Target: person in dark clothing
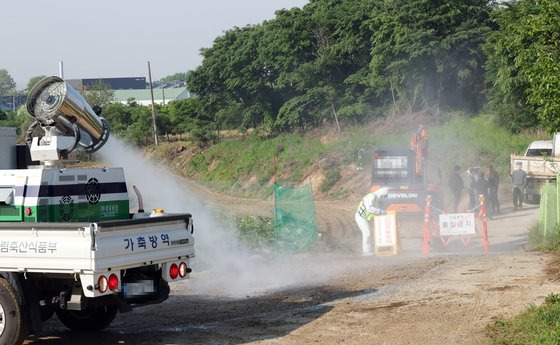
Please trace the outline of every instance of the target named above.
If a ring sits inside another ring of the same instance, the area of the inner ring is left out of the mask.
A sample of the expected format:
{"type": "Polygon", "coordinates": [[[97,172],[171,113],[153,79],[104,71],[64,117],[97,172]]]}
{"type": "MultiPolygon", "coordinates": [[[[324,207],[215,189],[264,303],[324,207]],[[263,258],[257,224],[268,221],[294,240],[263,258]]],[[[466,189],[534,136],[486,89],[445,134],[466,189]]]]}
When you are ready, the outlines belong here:
{"type": "Polygon", "coordinates": [[[524,194],[524,190],[527,185],[527,176],[526,172],[522,168],[522,163],[517,161],[516,166],[516,170],[513,171],[512,176],[513,189],[512,193],[513,197],[514,210],[522,208],[523,204],[524,194]]]}
{"type": "Polygon", "coordinates": [[[452,195],[452,208],[454,213],[457,213],[458,206],[461,198],[462,191],[464,187],[464,183],[462,178],[460,175],[460,167],[456,165],[453,169],[448,181],[448,186],[451,191],[452,195]]]}
{"type": "Polygon", "coordinates": [[[499,182],[499,175],[494,168],[493,165],[490,165],[489,168],[488,184],[489,194],[489,201],[488,199],[489,206],[494,214],[500,214],[500,203],[498,198],[499,182]]]}
{"type": "Polygon", "coordinates": [[[468,169],[467,174],[467,189],[469,197],[469,210],[471,210],[475,208],[478,204],[478,196],[476,191],[476,187],[477,173],[475,168],[472,167],[468,169]]]}
{"type": "MultiPolygon", "coordinates": [[[[484,199],[484,202],[487,203],[489,192],[488,182],[485,177],[483,172],[481,171],[479,172],[478,173],[478,178],[476,179],[475,186],[476,195],[479,196],[483,195],[484,199]]],[[[486,212],[489,218],[491,218],[492,212],[491,208],[487,207],[486,212]]]]}

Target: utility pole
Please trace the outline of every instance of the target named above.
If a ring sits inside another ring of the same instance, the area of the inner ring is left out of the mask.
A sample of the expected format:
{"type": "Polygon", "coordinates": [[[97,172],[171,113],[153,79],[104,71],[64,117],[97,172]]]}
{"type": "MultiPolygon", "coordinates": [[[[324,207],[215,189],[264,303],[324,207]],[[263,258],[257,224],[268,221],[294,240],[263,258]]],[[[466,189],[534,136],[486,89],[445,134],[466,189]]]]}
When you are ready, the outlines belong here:
{"type": "Polygon", "coordinates": [[[16,110],[16,91],[15,88],[12,94],[12,109],[15,114],[16,110]]]}
{"type": "Polygon", "coordinates": [[[154,142],[155,146],[158,146],[157,125],[156,120],[156,111],[154,99],[153,89],[151,71],[150,62],[148,61],[149,82],[151,95],[152,111],[152,119],[154,135],[154,142]]]}

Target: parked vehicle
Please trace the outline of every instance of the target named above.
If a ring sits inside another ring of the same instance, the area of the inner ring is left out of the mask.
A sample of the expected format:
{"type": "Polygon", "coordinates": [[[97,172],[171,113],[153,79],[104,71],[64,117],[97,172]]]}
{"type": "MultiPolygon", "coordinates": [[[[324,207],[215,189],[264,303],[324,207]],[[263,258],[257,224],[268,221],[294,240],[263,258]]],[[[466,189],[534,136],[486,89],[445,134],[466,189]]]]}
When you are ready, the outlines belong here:
{"type": "Polygon", "coordinates": [[[520,162],[522,168],[527,174],[527,185],[525,191],[525,195],[527,202],[534,203],[539,203],[540,199],[540,189],[546,181],[555,181],[557,175],[560,171],[560,133],[556,133],[553,140],[549,141],[534,141],[530,143],[523,156],[512,154],[510,160],[510,173],[516,168],[518,162],[520,162]]]}
{"type": "Polygon", "coordinates": [[[188,262],[194,255],[193,221],[190,214],[166,214],[162,209],[144,213],[140,194],[138,192],[139,210],[134,214],[130,214],[128,191],[122,168],[66,168],[68,154],[80,147],[90,154],[103,147],[109,136],[109,129],[98,108],[94,111],[64,80],[56,77],[47,77],[36,84],[30,93],[27,103],[28,112],[35,118],[26,139],[31,151],[16,145],[15,129],[0,128],[0,268],[0,344],[21,344],[27,334],[41,331],[42,323],[56,313],[61,322],[72,330],[89,331],[99,330],[109,325],[117,313],[130,311],[135,307],[161,302],[167,299],[170,291],[168,282],[187,279],[191,270],[188,262]],[[31,137],[33,129],[40,127],[46,132],[42,138],[31,137]],[[29,166],[30,160],[42,162],[37,167],[29,166]]]}
{"type": "Polygon", "coordinates": [[[443,197],[439,186],[433,183],[428,183],[426,176],[427,172],[428,142],[428,135],[425,126],[420,125],[417,130],[412,136],[408,147],[398,148],[374,148],[373,153],[371,176],[371,192],[385,186],[389,187],[388,197],[383,201],[383,208],[398,213],[419,214],[424,212],[427,194],[433,197],[433,205],[440,205],[443,197]]]}

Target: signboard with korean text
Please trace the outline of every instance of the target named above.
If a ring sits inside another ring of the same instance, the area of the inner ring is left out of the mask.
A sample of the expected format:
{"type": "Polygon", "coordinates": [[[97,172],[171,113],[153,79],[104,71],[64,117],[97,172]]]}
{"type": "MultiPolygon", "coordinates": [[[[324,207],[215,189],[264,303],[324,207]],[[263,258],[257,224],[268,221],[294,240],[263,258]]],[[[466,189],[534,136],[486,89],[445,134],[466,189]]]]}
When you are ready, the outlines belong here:
{"type": "Polygon", "coordinates": [[[440,235],[443,236],[466,235],[472,235],[476,234],[474,213],[458,213],[454,214],[439,214],[440,235]]]}
{"type": "Polygon", "coordinates": [[[389,211],[387,215],[374,217],[375,251],[377,255],[397,255],[397,236],[396,215],[394,211],[389,211]]]}

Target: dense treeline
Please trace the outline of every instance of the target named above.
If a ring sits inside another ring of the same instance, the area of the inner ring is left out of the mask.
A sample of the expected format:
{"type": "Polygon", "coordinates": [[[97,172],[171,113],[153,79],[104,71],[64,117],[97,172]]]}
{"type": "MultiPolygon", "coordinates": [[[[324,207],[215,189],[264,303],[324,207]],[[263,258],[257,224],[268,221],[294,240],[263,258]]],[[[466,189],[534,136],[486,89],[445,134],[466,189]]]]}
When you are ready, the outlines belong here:
{"type": "MultiPolygon", "coordinates": [[[[560,130],[560,4],[557,0],[524,0],[495,2],[490,0],[311,0],[305,7],[277,11],[274,19],[255,25],[231,29],[216,39],[211,47],[202,49],[203,62],[200,66],[186,75],[187,89],[198,96],[187,100],[176,101],[158,108],[160,135],[190,133],[202,146],[215,141],[217,132],[226,129],[262,128],[266,133],[271,134],[309,128],[326,123],[343,125],[360,123],[393,111],[401,113],[423,110],[436,114],[442,111],[459,111],[475,114],[486,106],[498,122],[513,131],[538,125],[550,131],[560,130]]],[[[140,145],[150,143],[150,110],[131,101],[130,105],[108,104],[104,112],[117,133],[140,145]]]]}
{"type": "Polygon", "coordinates": [[[202,50],[203,64],[187,75],[188,88],[199,96],[205,111],[215,114],[216,125],[245,128],[263,125],[274,132],[310,127],[337,118],[343,123],[361,121],[381,114],[388,104],[411,111],[429,107],[438,111],[442,108],[460,108],[472,111],[481,108],[484,98],[483,55],[481,49],[485,36],[490,30],[491,5],[485,0],[435,1],[313,0],[302,9],[296,8],[277,12],[276,18],[258,25],[232,29],[216,39],[212,47],[202,50]]]}
{"type": "Polygon", "coordinates": [[[486,66],[486,81],[489,87],[488,92],[489,103],[501,123],[514,130],[539,124],[551,132],[560,130],[560,0],[522,0],[505,4],[491,13],[496,28],[488,35],[484,50],[488,59],[486,66]]]}
{"type": "Polygon", "coordinates": [[[199,122],[214,129],[264,127],[271,133],[316,126],[325,122],[355,123],[384,115],[389,108],[401,112],[428,110],[434,113],[458,109],[473,114],[487,105],[501,124],[514,131],[539,124],[552,132],[560,128],[560,2],[553,0],[524,0],[505,2],[480,0],[436,1],[412,0],[313,0],[304,7],[278,11],[275,18],[258,25],[232,29],[216,39],[212,47],[202,50],[203,63],[187,75],[187,86],[199,96],[194,114],[207,114],[206,122],[199,122]]]}

